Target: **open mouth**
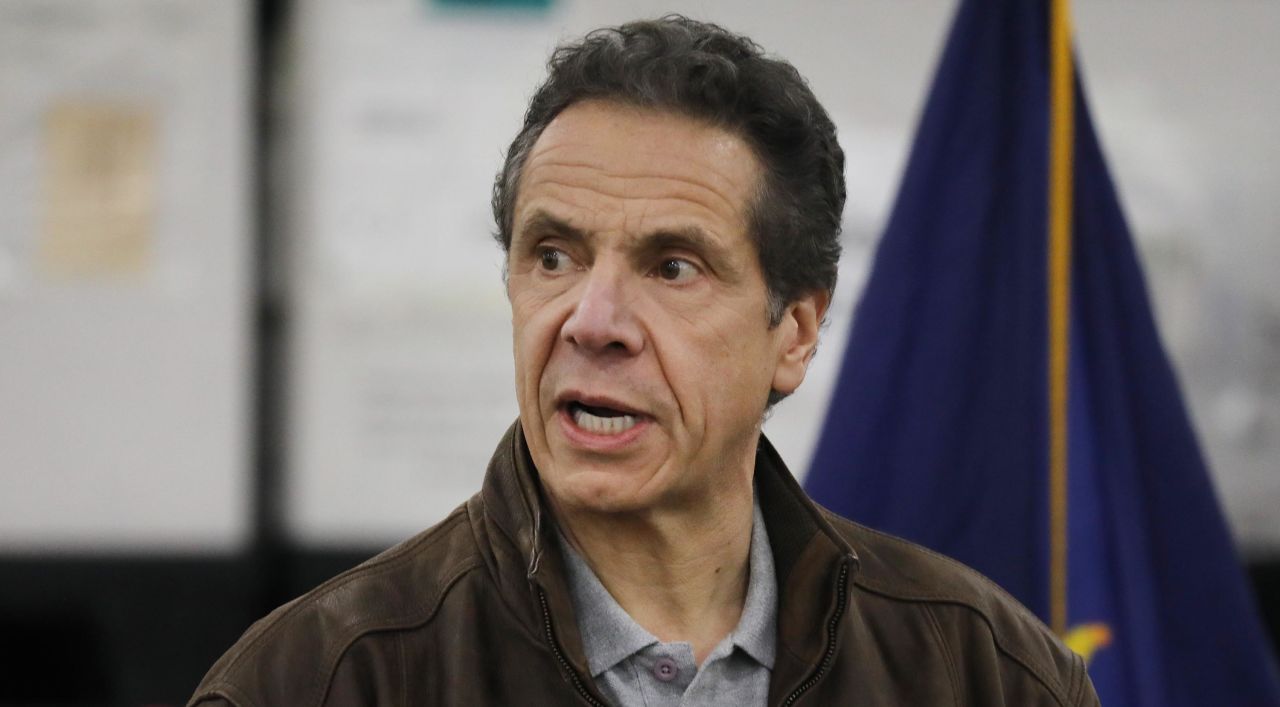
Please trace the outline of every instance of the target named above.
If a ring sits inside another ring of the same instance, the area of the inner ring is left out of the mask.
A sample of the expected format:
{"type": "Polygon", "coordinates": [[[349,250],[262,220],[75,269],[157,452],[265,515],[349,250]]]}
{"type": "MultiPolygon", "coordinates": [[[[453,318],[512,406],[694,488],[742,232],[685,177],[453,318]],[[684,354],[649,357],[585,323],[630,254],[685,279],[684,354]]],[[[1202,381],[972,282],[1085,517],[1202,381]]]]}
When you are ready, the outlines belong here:
{"type": "Polygon", "coordinates": [[[637,416],[624,411],[597,405],[589,405],[576,401],[571,401],[566,406],[566,410],[576,426],[587,432],[603,435],[613,435],[620,434],[634,427],[640,421],[637,416]]]}

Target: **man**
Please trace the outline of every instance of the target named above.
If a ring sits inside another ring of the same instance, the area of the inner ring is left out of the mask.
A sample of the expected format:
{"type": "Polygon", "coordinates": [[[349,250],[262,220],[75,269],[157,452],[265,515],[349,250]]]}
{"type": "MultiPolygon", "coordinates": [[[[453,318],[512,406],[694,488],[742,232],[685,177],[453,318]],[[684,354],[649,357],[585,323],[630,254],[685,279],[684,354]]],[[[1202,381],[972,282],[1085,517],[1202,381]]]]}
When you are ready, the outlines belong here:
{"type": "Polygon", "coordinates": [[[951,561],[831,515],[807,499],[760,431],[765,410],[801,385],[837,275],[839,221],[844,200],[843,159],[832,123],[796,71],[738,35],[678,16],[596,32],[557,50],[495,185],[494,209],[506,261],[520,418],[497,447],[481,491],[437,526],[277,610],[250,630],[210,671],[191,704],[652,705],[1091,705],[1097,702],[1083,667],[1037,620],[988,581],[951,561]]]}

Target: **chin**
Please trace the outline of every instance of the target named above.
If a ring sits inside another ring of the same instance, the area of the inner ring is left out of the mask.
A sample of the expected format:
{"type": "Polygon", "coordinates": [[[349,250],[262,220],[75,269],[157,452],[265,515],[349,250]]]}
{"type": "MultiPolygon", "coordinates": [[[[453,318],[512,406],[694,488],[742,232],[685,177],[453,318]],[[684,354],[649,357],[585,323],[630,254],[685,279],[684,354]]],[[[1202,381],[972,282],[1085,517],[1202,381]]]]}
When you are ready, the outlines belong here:
{"type": "Polygon", "coordinates": [[[558,503],[568,510],[609,514],[635,513],[654,507],[658,500],[653,493],[617,478],[616,473],[606,472],[586,471],[573,474],[571,478],[562,480],[555,484],[548,484],[544,477],[543,482],[558,503]]]}

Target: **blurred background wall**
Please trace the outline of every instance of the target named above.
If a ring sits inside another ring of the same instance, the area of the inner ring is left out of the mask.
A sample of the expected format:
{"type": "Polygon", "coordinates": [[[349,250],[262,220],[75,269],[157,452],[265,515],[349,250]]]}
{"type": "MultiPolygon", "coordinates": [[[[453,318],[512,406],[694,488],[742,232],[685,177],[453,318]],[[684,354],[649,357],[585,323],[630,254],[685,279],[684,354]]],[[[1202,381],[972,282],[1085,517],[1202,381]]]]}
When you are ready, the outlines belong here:
{"type": "MultiPolygon", "coordinates": [[[[496,439],[514,417],[508,312],[488,207],[489,186],[552,46],[596,26],[677,10],[745,33],[798,66],[833,116],[848,157],[845,256],[830,326],[808,382],[771,417],[765,429],[799,475],[806,469],[859,290],[898,180],[953,6],[940,0],[732,2],[345,0],[0,0],[0,636],[0,703],[179,704],[211,663],[252,620],[301,591],[436,521],[475,490],[496,439]]],[[[1077,45],[1093,114],[1143,257],[1159,320],[1245,562],[1271,626],[1280,625],[1280,440],[1280,253],[1280,81],[1280,3],[1267,0],[1076,0],[1077,45]]]]}

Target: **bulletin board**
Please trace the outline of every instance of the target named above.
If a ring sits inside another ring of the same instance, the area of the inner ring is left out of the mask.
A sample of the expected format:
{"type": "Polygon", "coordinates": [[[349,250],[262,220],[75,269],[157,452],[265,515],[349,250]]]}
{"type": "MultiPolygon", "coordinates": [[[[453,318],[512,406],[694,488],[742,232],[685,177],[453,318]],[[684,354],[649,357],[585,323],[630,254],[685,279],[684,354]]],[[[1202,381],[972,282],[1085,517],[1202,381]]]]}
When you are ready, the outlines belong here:
{"type": "Polygon", "coordinates": [[[180,551],[225,552],[241,547],[249,532],[250,251],[249,186],[251,31],[248,3],[241,0],[9,0],[0,9],[0,553],[180,551]]]}

